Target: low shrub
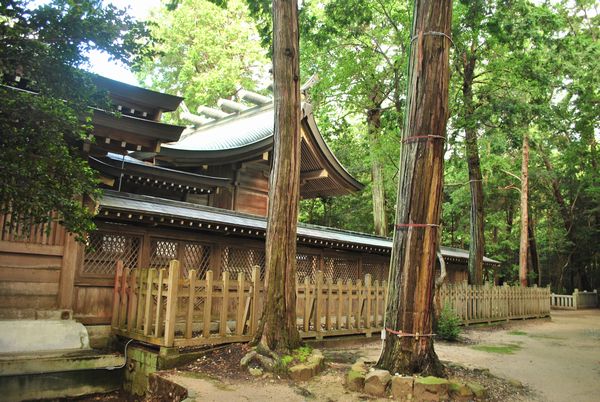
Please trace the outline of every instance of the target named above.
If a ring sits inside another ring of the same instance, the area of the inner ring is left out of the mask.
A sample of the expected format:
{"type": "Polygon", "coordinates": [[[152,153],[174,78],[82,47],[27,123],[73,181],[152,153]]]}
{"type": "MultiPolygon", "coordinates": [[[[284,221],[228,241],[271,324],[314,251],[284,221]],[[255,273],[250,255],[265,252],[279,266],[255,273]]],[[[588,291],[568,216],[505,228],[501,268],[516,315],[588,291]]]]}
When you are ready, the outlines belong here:
{"type": "Polygon", "coordinates": [[[441,311],[436,323],[435,331],[438,338],[453,341],[457,340],[461,332],[461,326],[460,328],[461,321],[458,315],[457,315],[449,304],[445,304],[441,311]]]}

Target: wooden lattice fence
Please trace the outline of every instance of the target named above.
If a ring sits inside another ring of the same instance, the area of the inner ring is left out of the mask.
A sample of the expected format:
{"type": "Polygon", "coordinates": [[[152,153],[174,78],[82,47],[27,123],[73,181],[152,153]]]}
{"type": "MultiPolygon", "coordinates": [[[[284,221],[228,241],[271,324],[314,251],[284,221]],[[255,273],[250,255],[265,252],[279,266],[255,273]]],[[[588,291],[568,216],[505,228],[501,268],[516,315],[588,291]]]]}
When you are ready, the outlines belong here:
{"type": "MultiPolygon", "coordinates": [[[[220,278],[214,278],[211,269],[201,275],[194,269],[184,271],[177,260],[171,260],[168,268],[133,269],[125,267],[121,261],[117,263],[114,292],[112,327],[117,334],[160,346],[179,347],[249,341],[255,332],[262,307],[263,285],[260,266],[254,266],[249,277],[244,272],[232,273],[225,270],[220,278]]],[[[297,299],[297,325],[302,337],[319,339],[330,336],[361,334],[369,335],[382,330],[387,292],[387,282],[370,279],[372,275],[366,274],[364,281],[338,278],[318,270],[315,275],[299,275],[296,285],[297,299]]],[[[436,305],[449,304],[465,324],[547,316],[550,311],[550,292],[548,288],[526,288],[514,287],[470,286],[462,285],[442,285],[436,292],[436,305]]]]}
{"type": "Polygon", "coordinates": [[[486,323],[497,321],[544,317],[550,314],[550,288],[526,287],[496,286],[486,285],[476,286],[463,284],[445,284],[438,289],[436,296],[440,307],[448,304],[460,318],[463,324],[486,323]]]}

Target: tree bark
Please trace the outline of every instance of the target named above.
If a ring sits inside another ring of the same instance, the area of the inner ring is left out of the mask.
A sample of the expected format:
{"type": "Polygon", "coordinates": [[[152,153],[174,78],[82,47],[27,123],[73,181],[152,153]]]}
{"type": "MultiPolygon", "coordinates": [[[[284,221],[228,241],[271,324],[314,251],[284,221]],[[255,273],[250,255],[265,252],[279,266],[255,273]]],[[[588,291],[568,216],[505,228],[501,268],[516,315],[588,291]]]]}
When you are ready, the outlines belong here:
{"type": "Polygon", "coordinates": [[[519,262],[519,279],[522,287],[527,287],[528,283],[527,273],[528,247],[528,173],[529,151],[529,146],[528,133],[525,131],[523,135],[522,154],[521,181],[521,201],[520,205],[521,211],[521,224],[520,239],[519,262]]]}
{"type": "Polygon", "coordinates": [[[387,223],[385,207],[385,195],[383,169],[383,165],[380,159],[379,152],[380,148],[379,139],[379,132],[381,124],[381,103],[367,112],[367,123],[369,135],[369,140],[371,159],[372,193],[373,211],[375,234],[381,236],[387,236],[387,223]]]}
{"type": "Polygon", "coordinates": [[[273,66],[275,117],[273,163],[269,183],[269,202],[266,241],[266,255],[265,302],[260,323],[255,339],[260,341],[260,346],[279,352],[286,351],[296,348],[300,345],[300,339],[296,324],[296,235],[299,199],[300,147],[300,119],[299,46],[298,13],[297,1],[273,0],[273,66]]]}
{"type": "Polygon", "coordinates": [[[401,158],[395,232],[390,267],[390,280],[385,322],[387,336],[377,366],[393,373],[420,373],[441,375],[441,365],[434,350],[432,337],[433,305],[436,253],[441,209],[444,144],[448,114],[448,88],[449,76],[448,59],[451,42],[445,35],[450,35],[452,0],[427,1],[416,0],[412,32],[412,44],[410,54],[406,117],[401,158]],[[397,336],[389,331],[400,331],[408,336],[397,336]],[[434,136],[425,138],[410,137],[434,136]]]}
{"type": "Polygon", "coordinates": [[[531,266],[531,271],[537,273],[537,284],[540,288],[542,285],[542,277],[541,266],[539,262],[539,254],[537,248],[537,244],[535,236],[534,217],[530,216],[528,227],[528,233],[529,251],[528,255],[529,263],[530,268],[531,266]]]}
{"type": "Polygon", "coordinates": [[[472,44],[470,53],[466,52],[463,55],[463,84],[462,88],[465,111],[465,119],[466,153],[468,164],[469,181],[471,198],[470,211],[470,235],[469,258],[468,268],[469,274],[469,283],[479,285],[483,283],[483,259],[485,243],[484,232],[484,211],[483,204],[484,200],[482,179],[476,126],[474,120],[473,92],[472,91],[476,61],[476,56],[474,53],[475,44],[472,44]]]}

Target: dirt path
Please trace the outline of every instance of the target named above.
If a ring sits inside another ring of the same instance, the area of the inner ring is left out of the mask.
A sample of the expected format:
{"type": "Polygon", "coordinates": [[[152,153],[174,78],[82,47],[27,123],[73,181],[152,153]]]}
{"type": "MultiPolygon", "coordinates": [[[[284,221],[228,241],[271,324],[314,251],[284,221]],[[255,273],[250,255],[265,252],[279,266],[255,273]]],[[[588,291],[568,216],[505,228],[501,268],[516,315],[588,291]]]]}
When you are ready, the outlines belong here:
{"type": "Polygon", "coordinates": [[[562,402],[591,402],[600,400],[600,310],[582,310],[580,311],[553,311],[551,321],[526,321],[512,324],[510,329],[497,331],[483,330],[469,330],[466,334],[468,338],[478,343],[485,350],[477,350],[470,346],[456,346],[441,344],[435,348],[441,359],[461,363],[468,366],[489,368],[492,374],[518,380],[534,389],[539,395],[539,401],[562,402]],[[512,349],[513,354],[503,354],[490,352],[486,345],[500,345],[505,347],[497,350],[505,352],[512,349]]]}
{"type": "MultiPolygon", "coordinates": [[[[464,335],[469,340],[467,344],[436,343],[436,350],[441,359],[473,368],[487,368],[494,375],[508,379],[516,379],[533,389],[537,396],[527,399],[533,401],[588,402],[600,400],[600,310],[585,310],[574,312],[553,312],[552,320],[537,320],[513,322],[505,328],[469,328],[464,335]]],[[[330,368],[323,374],[306,383],[295,385],[282,380],[263,378],[248,381],[214,380],[183,372],[169,373],[170,378],[189,389],[190,400],[223,402],[228,401],[283,401],[287,402],[306,401],[359,401],[366,400],[361,395],[347,392],[342,384],[343,375],[349,363],[362,355],[374,360],[379,356],[380,342],[375,340],[357,347],[329,348],[324,351],[330,362],[330,368]]]]}

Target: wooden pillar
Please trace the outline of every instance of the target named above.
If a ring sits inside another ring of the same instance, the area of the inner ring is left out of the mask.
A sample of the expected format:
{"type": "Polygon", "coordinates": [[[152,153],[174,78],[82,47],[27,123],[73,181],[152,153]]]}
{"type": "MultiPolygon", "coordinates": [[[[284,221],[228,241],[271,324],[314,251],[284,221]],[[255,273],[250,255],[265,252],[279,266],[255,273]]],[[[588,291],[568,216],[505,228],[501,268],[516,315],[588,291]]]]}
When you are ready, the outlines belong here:
{"type": "Polygon", "coordinates": [[[82,263],[83,255],[83,244],[76,241],[75,236],[69,233],[65,232],[64,246],[62,264],[59,283],[58,298],[58,307],[61,309],[73,309],[74,284],[76,271],[78,267],[78,262],[82,263]]]}
{"type": "Polygon", "coordinates": [[[220,243],[216,243],[211,247],[210,262],[209,270],[211,270],[215,276],[219,277],[223,273],[222,260],[223,245],[220,243]]]}

